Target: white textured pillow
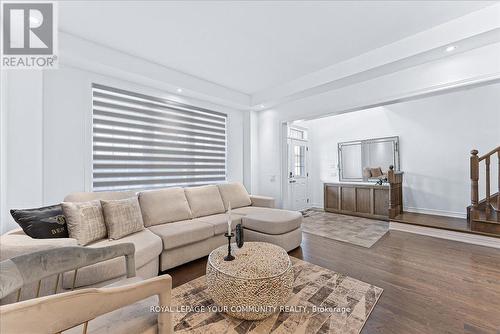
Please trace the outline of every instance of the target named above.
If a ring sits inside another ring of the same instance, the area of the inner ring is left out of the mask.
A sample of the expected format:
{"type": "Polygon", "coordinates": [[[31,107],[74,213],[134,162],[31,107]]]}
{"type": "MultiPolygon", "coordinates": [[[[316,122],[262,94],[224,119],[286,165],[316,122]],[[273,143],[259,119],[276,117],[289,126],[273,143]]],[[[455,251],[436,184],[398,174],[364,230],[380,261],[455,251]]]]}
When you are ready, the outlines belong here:
{"type": "Polygon", "coordinates": [[[144,226],[141,211],[137,197],[130,198],[117,200],[101,200],[105,222],[108,232],[108,238],[116,240],[133,233],[143,230],[144,226]]]}
{"type": "Polygon", "coordinates": [[[83,202],[65,202],[61,203],[64,215],[66,219],[69,237],[76,239],[79,245],[86,245],[93,241],[100,240],[106,238],[107,232],[101,205],[100,200],[93,200],[95,201],[83,202]]]}
{"type": "Polygon", "coordinates": [[[211,215],[225,212],[224,205],[217,186],[213,185],[206,185],[208,186],[203,186],[187,188],[184,189],[186,197],[190,207],[194,218],[199,217],[211,215]]]}
{"type": "Polygon", "coordinates": [[[218,186],[224,205],[224,206],[227,211],[229,203],[231,203],[231,208],[237,208],[246,206],[250,206],[252,203],[248,193],[246,189],[242,183],[236,182],[231,182],[233,183],[219,184],[218,186]]]}

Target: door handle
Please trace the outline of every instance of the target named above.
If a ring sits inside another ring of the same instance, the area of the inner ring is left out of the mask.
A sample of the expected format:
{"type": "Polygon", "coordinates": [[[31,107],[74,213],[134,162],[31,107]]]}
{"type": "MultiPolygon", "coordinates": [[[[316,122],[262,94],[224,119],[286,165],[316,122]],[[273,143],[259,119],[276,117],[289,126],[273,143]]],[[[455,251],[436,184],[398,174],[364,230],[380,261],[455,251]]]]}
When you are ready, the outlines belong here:
{"type": "Polygon", "coordinates": [[[296,183],[296,180],[290,180],[289,183],[296,183]]]}

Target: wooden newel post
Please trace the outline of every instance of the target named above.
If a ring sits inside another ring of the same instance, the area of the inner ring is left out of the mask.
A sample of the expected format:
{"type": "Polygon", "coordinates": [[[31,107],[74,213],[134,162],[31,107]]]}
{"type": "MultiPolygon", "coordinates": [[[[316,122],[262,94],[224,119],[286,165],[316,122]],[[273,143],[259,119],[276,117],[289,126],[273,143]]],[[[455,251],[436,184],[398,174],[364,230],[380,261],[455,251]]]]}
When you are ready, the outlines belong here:
{"type": "Polygon", "coordinates": [[[402,193],[402,189],[403,173],[394,171],[394,166],[390,164],[387,178],[389,183],[389,218],[391,219],[397,216],[402,213],[403,205],[402,193]]]}
{"type": "Polygon", "coordinates": [[[500,149],[498,152],[497,150],[498,164],[498,177],[497,179],[498,183],[498,187],[497,204],[497,209],[500,209],[500,149]]]}
{"type": "Polygon", "coordinates": [[[477,156],[478,152],[477,150],[472,150],[470,160],[470,167],[471,189],[471,218],[477,218],[477,209],[479,198],[478,188],[479,170],[479,157],[477,156]]]}
{"type": "Polygon", "coordinates": [[[490,188],[490,156],[487,156],[485,159],[486,173],[485,179],[486,183],[486,212],[488,216],[490,213],[490,203],[491,199],[490,188]]]}

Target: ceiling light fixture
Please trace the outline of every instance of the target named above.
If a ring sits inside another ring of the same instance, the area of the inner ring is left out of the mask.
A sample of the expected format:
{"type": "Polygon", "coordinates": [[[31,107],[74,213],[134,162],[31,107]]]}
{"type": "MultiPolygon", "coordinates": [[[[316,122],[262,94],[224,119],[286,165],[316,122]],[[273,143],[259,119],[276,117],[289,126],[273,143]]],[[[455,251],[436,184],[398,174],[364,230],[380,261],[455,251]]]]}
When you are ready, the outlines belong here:
{"type": "Polygon", "coordinates": [[[262,104],[258,107],[263,108],[264,108],[266,107],[262,104]]]}
{"type": "Polygon", "coordinates": [[[178,88],[177,91],[178,93],[182,93],[183,92],[182,88],[178,88]]]}
{"type": "Polygon", "coordinates": [[[456,46],[452,45],[450,47],[449,45],[446,49],[446,52],[451,52],[455,50],[456,48],[456,46]]]}

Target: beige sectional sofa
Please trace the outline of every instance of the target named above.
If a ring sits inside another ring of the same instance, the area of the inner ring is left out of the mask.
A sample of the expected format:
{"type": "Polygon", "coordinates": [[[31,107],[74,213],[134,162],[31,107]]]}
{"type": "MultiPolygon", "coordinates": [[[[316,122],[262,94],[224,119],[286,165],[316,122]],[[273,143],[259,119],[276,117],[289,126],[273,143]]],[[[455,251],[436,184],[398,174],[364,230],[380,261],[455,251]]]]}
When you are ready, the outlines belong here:
{"type": "MultiPolygon", "coordinates": [[[[207,255],[215,248],[228,242],[224,235],[227,230],[227,210],[230,202],[232,209],[232,227],[239,223],[244,226],[245,241],[266,241],[279,245],[289,251],[299,246],[301,242],[301,226],[302,217],[299,212],[275,209],[273,198],[249,195],[241,183],[226,183],[224,184],[185,188],[170,188],[138,192],[91,192],[70,194],[63,200],[67,202],[81,202],[99,199],[104,200],[121,199],[138,196],[145,229],[116,240],[102,239],[86,246],[91,247],[99,247],[119,243],[132,242],[135,246],[135,259],[138,277],[149,278],[158,275],[158,273],[207,255]]],[[[71,238],[51,239],[33,239],[19,230],[14,230],[2,236],[0,243],[1,260],[25,253],[48,248],[76,245],[76,240],[71,238]]],[[[123,259],[115,259],[79,269],[75,283],[75,287],[96,286],[106,285],[123,277],[126,271],[123,259]]],[[[73,273],[66,273],[63,279],[63,288],[71,288],[73,281],[73,273]]]]}

